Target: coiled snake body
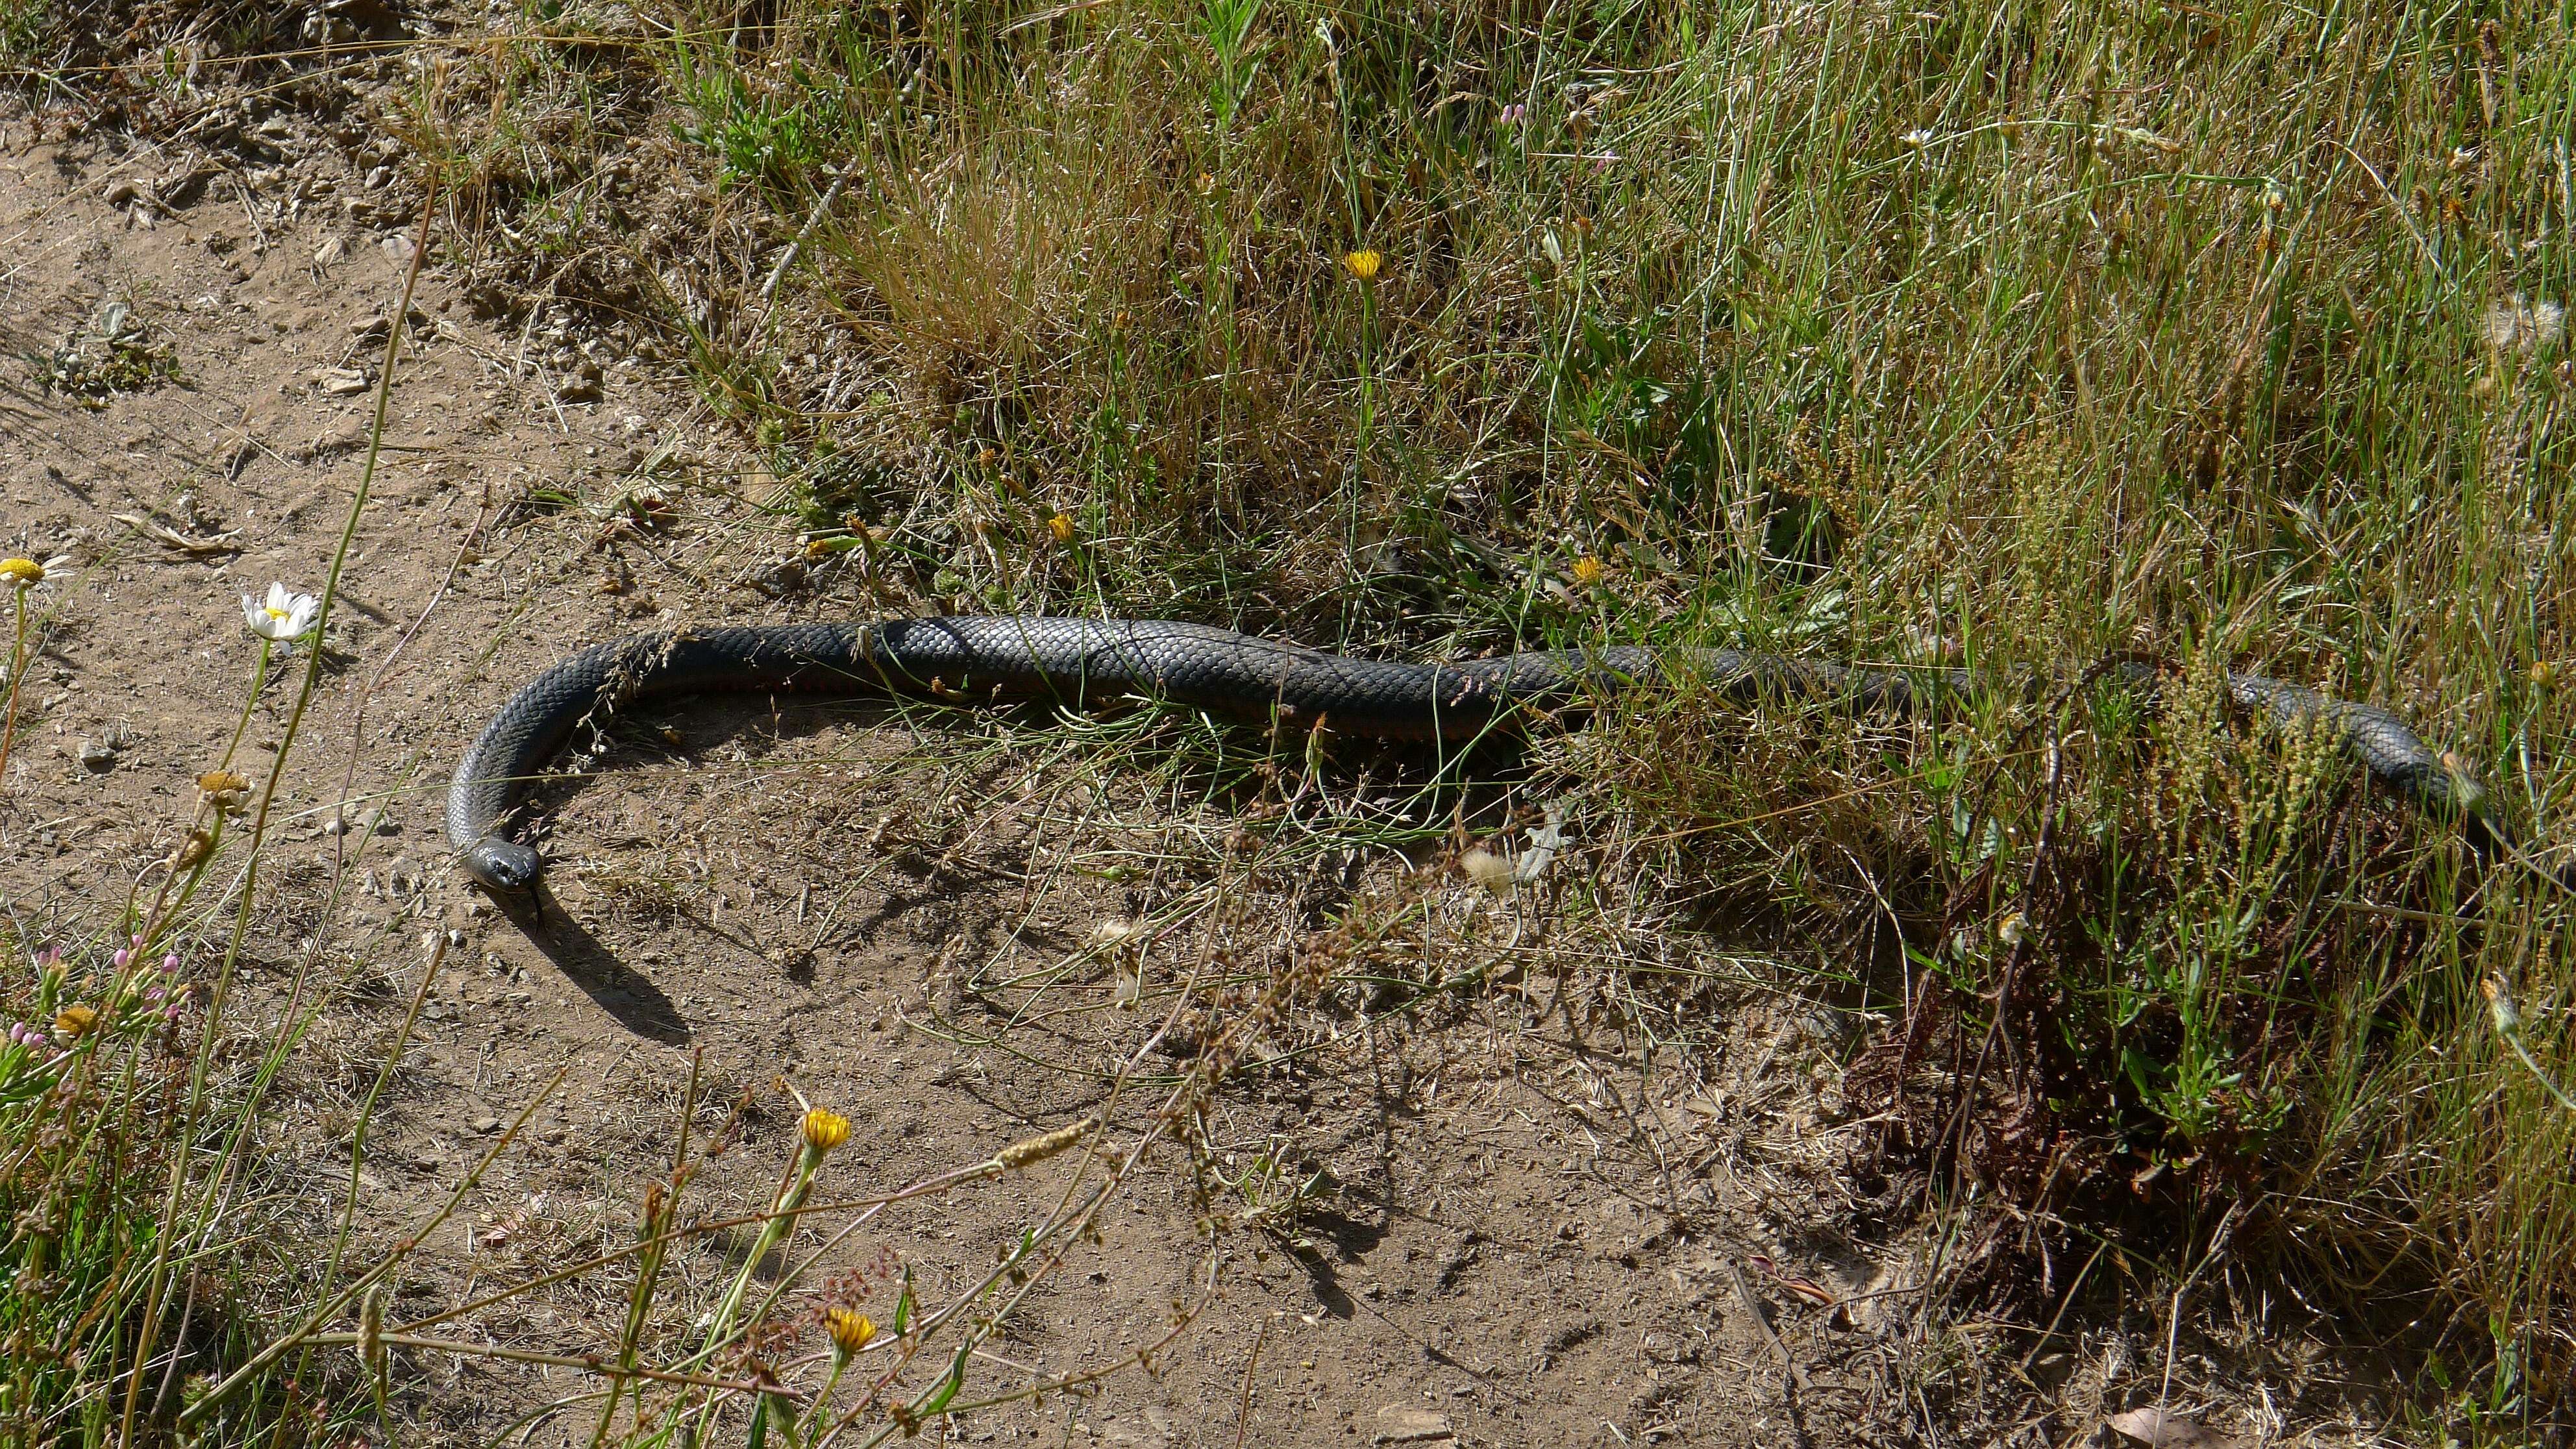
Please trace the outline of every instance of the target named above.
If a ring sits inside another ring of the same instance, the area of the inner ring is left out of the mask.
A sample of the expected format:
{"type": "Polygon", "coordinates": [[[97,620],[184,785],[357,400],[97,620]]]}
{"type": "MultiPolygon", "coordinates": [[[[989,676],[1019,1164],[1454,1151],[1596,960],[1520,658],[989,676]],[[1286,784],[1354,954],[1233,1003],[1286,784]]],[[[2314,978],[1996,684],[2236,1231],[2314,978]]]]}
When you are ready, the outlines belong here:
{"type": "MultiPolygon", "coordinates": [[[[448,796],[445,831],[470,876],[505,895],[531,889],[542,866],[537,852],[503,833],[522,792],[580,723],[641,697],[724,691],[865,691],[1053,697],[1076,708],[1136,695],[1246,714],[1325,720],[1343,732],[1391,738],[1463,738],[1517,709],[1566,704],[1592,689],[1683,671],[1730,695],[1838,700],[1866,709],[1907,710],[1934,693],[1968,688],[1965,672],[1852,666],[1721,649],[1660,651],[1634,647],[1523,653],[1455,663],[1372,662],[1189,623],[1050,617],[936,617],[864,623],[692,628],[629,637],[589,648],[547,669],[510,698],[461,759],[448,796]]],[[[2337,700],[2260,674],[2235,673],[2229,679],[2236,704],[2280,723],[2319,719],[2376,778],[2421,806],[2482,819],[2482,791],[2386,709],[2337,700]]],[[[2122,664],[2114,673],[2152,690],[2153,670],[2122,664]]]]}

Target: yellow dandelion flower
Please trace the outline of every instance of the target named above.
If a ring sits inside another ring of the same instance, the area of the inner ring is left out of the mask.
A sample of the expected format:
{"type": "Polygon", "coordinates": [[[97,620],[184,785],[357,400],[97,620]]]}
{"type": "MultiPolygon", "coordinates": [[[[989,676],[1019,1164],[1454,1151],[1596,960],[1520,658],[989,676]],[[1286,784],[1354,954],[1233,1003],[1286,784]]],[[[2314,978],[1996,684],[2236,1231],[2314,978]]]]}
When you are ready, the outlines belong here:
{"type": "Polygon", "coordinates": [[[1576,559],[1571,566],[1571,576],[1576,585],[1588,587],[1597,584],[1606,576],[1606,566],[1598,557],[1587,554],[1576,559]]]}
{"type": "Polygon", "coordinates": [[[826,1330],[837,1351],[845,1355],[855,1354],[872,1341],[878,1331],[876,1325],[864,1314],[848,1308],[835,1308],[828,1311],[825,1317],[826,1330]]]}
{"type": "Polygon", "coordinates": [[[29,588],[44,581],[46,574],[44,566],[34,559],[22,557],[0,558],[0,580],[19,588],[29,588]]]}
{"type": "Polygon", "coordinates": [[[1347,253],[1343,260],[1348,272],[1363,283],[1373,282],[1380,275],[1385,259],[1377,250],[1363,248],[1347,253]]]}
{"type": "Polygon", "coordinates": [[[55,1030],[62,1035],[74,1037],[85,1035],[95,1028],[99,1019],[98,1012],[93,1008],[83,1005],[72,1005],[59,1012],[54,1021],[55,1030]]]}
{"type": "Polygon", "coordinates": [[[1067,512],[1057,512],[1048,521],[1048,529],[1058,543],[1068,543],[1072,541],[1075,530],[1074,520],[1067,512]]]}
{"type": "Polygon", "coordinates": [[[800,1128],[802,1139],[807,1146],[819,1154],[828,1152],[845,1143],[851,1134],[851,1125],[847,1118],[825,1109],[810,1109],[803,1117],[800,1128]]]}

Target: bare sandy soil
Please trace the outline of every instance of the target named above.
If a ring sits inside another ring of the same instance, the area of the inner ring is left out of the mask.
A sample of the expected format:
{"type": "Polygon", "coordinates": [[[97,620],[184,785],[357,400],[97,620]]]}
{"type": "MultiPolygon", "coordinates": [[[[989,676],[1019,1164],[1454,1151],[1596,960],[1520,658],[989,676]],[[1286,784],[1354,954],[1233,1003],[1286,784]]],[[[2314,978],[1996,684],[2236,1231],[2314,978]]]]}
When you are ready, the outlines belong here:
{"type": "MultiPolygon", "coordinates": [[[[633,366],[566,388],[579,337],[476,319],[432,264],[328,642],[333,662],[289,761],[227,1061],[243,1074],[287,1017],[300,969],[327,1004],[274,1099],[262,1190],[295,1195],[320,1240],[346,1187],[356,1110],[424,967],[423,934],[455,934],[358,1176],[362,1250],[379,1253],[427,1216],[530,1101],[544,1099],[404,1276],[395,1318],[418,1317],[629,1238],[646,1182],[667,1172],[694,1063],[701,1134],[746,1100],[738,1144],[690,1186],[707,1217],[756,1208],[793,1152],[798,1098],[848,1112],[857,1134],[825,1169],[824,1193],[859,1196],[965,1163],[1094,1110],[1194,970],[1231,963],[1256,975],[1373,891],[1420,902],[1418,964],[1547,939],[1563,960],[1611,959],[1636,942],[1557,931],[1544,888],[1502,900],[1457,876],[1447,854],[1364,853],[1298,868],[1228,866],[1229,806],[1119,768],[1192,720],[1125,720],[1116,743],[1034,716],[766,700],[659,705],[615,730],[595,775],[544,794],[559,913],[533,927],[495,913],[456,872],[437,829],[441,786],[462,745],[511,688],[578,645],[660,622],[848,615],[879,607],[829,578],[779,584],[798,541],[719,427],[633,366]],[[1145,1010],[1113,1009],[1119,959],[1141,960],[1145,1010]],[[348,829],[330,828],[347,770],[348,829]]],[[[1593,1003],[1572,966],[1402,1014],[1355,996],[1282,1030],[1219,1095],[1219,1164],[1318,1185],[1300,1212],[1216,1239],[1215,1296],[1170,1351],[1091,1396],[1012,1404],[940,1429],[960,1440],[1163,1445],[1903,1442],[1920,1412],[1897,1392],[1904,1294],[1822,1306],[1890,1283],[1840,1232],[1853,1221],[1828,1023],[1691,942],[1661,942],[1672,967],[1710,973],[1691,1039],[1672,1043],[1593,1003]],[[1776,1347],[1747,1309],[1747,1290],[1778,1316],[1776,1347]],[[1808,1387],[1784,1392],[1783,1347],[1808,1387]]],[[[0,551],[66,557],[0,806],[6,889],[29,931],[92,931],[184,826],[197,775],[223,754],[253,658],[237,599],[274,581],[318,587],[358,484],[382,330],[408,255],[399,189],[299,122],[286,165],[253,174],[220,159],[0,138],[0,551]],[[113,302],[176,374],[88,399],[41,388],[39,358],[95,332],[113,302]]],[[[1209,1278],[1205,1214],[1180,1153],[1162,1151],[1123,1188],[1101,1236],[1015,1315],[975,1381],[998,1392],[1148,1344],[1209,1278]]],[[[966,1285],[1089,1165],[1072,1154],[1024,1174],[886,1211],[832,1248],[820,1273],[904,1264],[933,1301],[966,1285]]],[[[398,1359],[399,1411],[432,1440],[483,1443],[582,1380],[521,1363],[433,1354],[398,1359]]],[[[592,1274],[444,1326],[470,1340],[577,1353],[611,1346],[627,1279],[592,1274]]],[[[718,1235],[677,1261],[656,1329],[675,1334],[730,1277],[745,1242],[718,1235]]],[[[244,754],[256,777],[286,732],[292,675],[251,711],[244,754]]],[[[1132,1083],[1104,1138],[1131,1141],[1158,1095],[1132,1083]]],[[[1342,764],[1319,777],[1360,809],[1369,771],[1342,764]]],[[[278,1243],[281,1278],[312,1273],[313,1242],[278,1243]]],[[[538,1440],[587,1439],[589,1408],[549,1422],[538,1440]]],[[[809,1321],[776,1347],[790,1361],[822,1351],[809,1321]]],[[[211,923],[187,963],[202,976],[222,941],[211,923]]]]}

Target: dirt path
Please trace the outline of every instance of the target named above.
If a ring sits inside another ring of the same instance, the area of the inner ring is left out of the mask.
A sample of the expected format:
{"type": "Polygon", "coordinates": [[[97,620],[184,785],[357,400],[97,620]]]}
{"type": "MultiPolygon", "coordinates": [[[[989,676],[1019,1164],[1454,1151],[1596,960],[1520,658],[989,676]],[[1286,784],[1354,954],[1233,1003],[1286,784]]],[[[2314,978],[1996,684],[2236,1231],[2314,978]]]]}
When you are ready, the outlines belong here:
{"type": "MultiPolygon", "coordinates": [[[[284,1086],[265,1177],[327,1225],[344,1189],[355,1109],[422,967],[422,934],[448,930],[453,944],[360,1175],[362,1246],[380,1249],[433,1208],[560,1067],[570,1070],[403,1282],[398,1319],[629,1238],[644,1182],[667,1169],[694,1060],[704,1132],[747,1090],[742,1142],[694,1186],[710,1212],[756,1205],[793,1147],[796,1092],[855,1120],[824,1190],[858,1195],[963,1163],[1102,1106],[1105,1065],[1129,1058],[1157,1018],[1114,1011],[1101,925],[1169,921],[1142,958],[1146,985],[1168,992],[1196,965],[1286,950],[1329,903],[1095,867],[1229,828],[1215,807],[1151,797],[1047,722],[761,702],[656,708],[619,734],[599,779],[548,794],[563,915],[531,933],[467,890],[438,838],[439,786],[463,742],[514,684],[576,645],[660,620],[808,616],[867,608],[852,592],[763,590],[796,541],[703,416],[611,362],[595,394],[578,383],[578,340],[478,321],[432,266],[329,640],[335,656],[287,775],[231,1061],[277,1030],[302,965],[329,1002],[284,1086]],[[353,748],[352,830],[325,828],[353,748]]],[[[1584,1029],[1536,981],[1451,1010],[1380,1021],[1361,1012],[1225,1091],[1211,1132],[1248,1185],[1315,1184],[1284,1230],[1221,1236],[1217,1296],[1151,1376],[966,1418],[964,1441],[1171,1445],[1791,1443],[1777,1352],[1747,1311],[1731,1264],[1757,1253],[1848,1294],[1872,1274],[1774,1244],[1773,1232],[1841,1221],[1822,1037],[1792,1007],[1745,987],[1711,997],[1738,1052],[1656,1057],[1615,1026],[1584,1029]]],[[[51,355],[121,302],[178,376],[94,400],[40,390],[34,362],[0,363],[0,550],[69,558],[0,805],[5,885],[31,931],[90,931],[184,823],[196,775],[223,754],[252,658],[237,599],[274,581],[318,587],[359,479],[382,322],[401,285],[404,225],[373,212],[362,165],[317,142],[272,175],[215,174],[165,210],[117,183],[170,175],[174,157],[30,145],[23,129],[0,146],[0,352],[51,355]]],[[[976,1372],[996,1392],[1148,1344],[1207,1277],[1206,1214],[1176,1153],[1140,1169],[1091,1247],[1018,1314],[976,1372]]],[[[908,1268],[934,1299],[972,1280],[1077,1170],[1073,1157],[967,1193],[889,1211],[831,1250],[827,1270],[908,1268]]],[[[1891,1442],[1884,1313],[1829,1313],[1755,1272],[1810,1383],[1800,1413],[1817,1442],[1891,1442]]],[[[437,1440],[481,1443],[579,1380],[517,1363],[427,1354],[402,1365],[402,1411],[437,1440]]],[[[573,1353],[610,1346],[625,1280],[582,1279],[448,1326],[476,1340],[573,1353]]],[[[1427,889],[1426,917],[1499,938],[1519,903],[1449,879],[1427,889]]],[[[743,1242],[721,1238],[677,1263],[665,1332],[726,1281],[743,1242]]],[[[254,777],[286,729],[294,679],[266,691],[246,730],[254,777]]],[[[780,1342],[791,1361],[821,1350],[810,1324],[780,1342]]],[[[590,1408],[539,1436],[586,1440],[590,1408]]],[[[1392,857],[1354,867],[1367,880],[1405,879],[1392,857]]],[[[191,943],[190,972],[211,969],[213,934],[191,943]]]]}

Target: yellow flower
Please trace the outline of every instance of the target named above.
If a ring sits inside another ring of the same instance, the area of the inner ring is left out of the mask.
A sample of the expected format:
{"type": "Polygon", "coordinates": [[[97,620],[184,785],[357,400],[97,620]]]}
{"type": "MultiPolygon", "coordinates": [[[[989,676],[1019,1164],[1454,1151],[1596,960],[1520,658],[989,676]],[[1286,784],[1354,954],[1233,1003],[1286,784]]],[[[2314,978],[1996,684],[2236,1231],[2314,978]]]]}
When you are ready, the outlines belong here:
{"type": "Polygon", "coordinates": [[[19,588],[27,588],[43,582],[47,574],[42,564],[31,558],[12,557],[0,560],[0,580],[19,588]]]}
{"type": "Polygon", "coordinates": [[[1364,283],[1372,282],[1380,275],[1385,259],[1378,251],[1363,248],[1347,253],[1343,260],[1346,267],[1353,276],[1364,283]]]}
{"type": "Polygon", "coordinates": [[[1572,581],[1579,586],[1589,586],[1599,583],[1605,575],[1606,567],[1598,557],[1587,554],[1576,559],[1571,568],[1572,581]]]}
{"type": "Polygon", "coordinates": [[[84,1005],[74,1005],[64,1008],[56,1017],[54,1023],[55,1031],[69,1037],[78,1037],[86,1034],[96,1027],[98,1020],[97,1010],[84,1005]]]}
{"type": "Polygon", "coordinates": [[[2539,660],[2530,665],[2529,680],[2534,688],[2545,691],[2551,689],[2557,683],[2559,670],[2555,661],[2539,660]]]}
{"type": "Polygon", "coordinates": [[[826,1330],[837,1351],[845,1355],[856,1354],[872,1340],[877,1332],[876,1325],[864,1314],[848,1308],[835,1308],[828,1311],[825,1317],[826,1330]]]}
{"type": "Polygon", "coordinates": [[[803,1117],[800,1130],[804,1143],[817,1154],[829,1152],[847,1141],[851,1133],[851,1124],[845,1117],[825,1109],[816,1108],[808,1111],[803,1117]]]}
{"type": "Polygon", "coordinates": [[[1047,521],[1049,530],[1058,543],[1069,543],[1074,536],[1075,524],[1070,515],[1064,512],[1058,512],[1047,521]]]}

